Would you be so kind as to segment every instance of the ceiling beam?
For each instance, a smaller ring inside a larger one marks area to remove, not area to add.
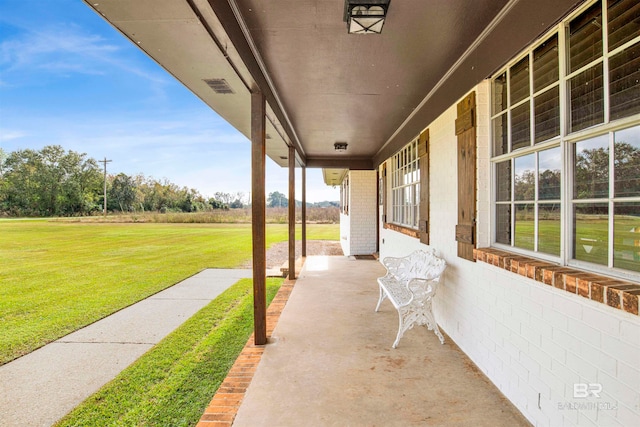
[[[299,155],[304,165],[305,162],[305,152],[282,103],[267,72],[263,62],[237,7],[234,0],[208,0],[210,5],[248,70],[256,83],[257,87],[249,89],[253,92],[261,91],[264,95],[267,101]]]

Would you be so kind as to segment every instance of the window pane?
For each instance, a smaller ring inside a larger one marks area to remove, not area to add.
[[[538,251],[549,254],[559,256],[560,254],[560,203],[554,204],[540,204],[538,214]]]
[[[510,235],[511,237],[511,216],[510,205],[506,204],[500,204],[496,206],[496,242],[511,245]]]
[[[597,204],[584,204],[576,205],[574,209],[574,253],[575,259],[603,265],[608,265],[608,205],[604,203]]]
[[[507,160],[496,164],[496,201],[511,201],[511,161]]]
[[[506,76],[506,72],[500,75],[493,80],[493,91],[492,95],[493,97],[493,110],[492,114],[498,113],[506,109],[507,105],[507,93]]]
[[[571,116],[570,131],[574,132],[603,122],[604,118],[604,105],[602,63],[595,66],[584,71],[570,80],[570,100]]]
[[[640,33],[640,3],[636,0],[610,0],[608,3],[608,27],[609,35],[608,39],[609,45],[609,50],[613,50],[634,38]]]
[[[557,86],[539,95],[534,99],[535,143],[542,142],[557,136],[560,134],[560,119],[559,96],[559,87]]]
[[[614,267],[623,268],[629,270],[640,271],[640,203],[616,203],[614,209]]]
[[[507,153],[508,151],[508,147],[507,114],[505,113],[500,116],[493,119],[493,125],[494,151],[493,155],[495,156]]]
[[[534,212],[534,204],[515,204],[515,233],[514,246],[525,249],[534,250],[534,225],[535,221]]]
[[[621,131],[615,133],[615,157],[614,161],[615,173],[615,197],[631,197],[640,196],[640,127],[635,127]]]
[[[561,196],[561,151],[560,147],[559,147],[539,152],[539,173],[538,182],[539,200],[559,200]]]
[[[524,99],[529,96],[529,57],[526,56],[510,68],[510,97],[512,105]]]
[[[534,93],[559,80],[558,41],[557,35],[554,35],[534,50],[533,57],[533,75]]]
[[[602,15],[600,2],[599,1],[582,14],[573,20],[569,26],[569,73],[575,71],[602,56]]]
[[[610,58],[610,118],[613,120],[620,118],[627,117],[640,112],[640,44],[635,44],[616,55]]]
[[[530,146],[530,106],[529,102],[527,102],[515,108],[511,112],[512,117],[511,126],[512,150],[524,147]]]
[[[535,200],[535,154],[530,154],[530,155],[519,157],[515,159],[514,200]]]
[[[574,186],[574,198],[578,199],[599,198],[608,197],[609,175],[609,159],[608,136],[604,135],[592,139],[579,142],[575,144],[575,152],[574,163],[575,167]]]

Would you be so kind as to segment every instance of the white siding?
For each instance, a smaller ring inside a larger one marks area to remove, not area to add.
[[[349,215],[340,215],[340,227],[341,245],[345,255],[364,255],[376,253],[376,243],[377,182],[375,171],[349,171]]]

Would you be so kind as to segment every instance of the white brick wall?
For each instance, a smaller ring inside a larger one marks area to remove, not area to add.
[[[349,215],[341,215],[340,219],[341,237],[341,245],[345,255],[363,255],[375,253],[377,245],[376,238],[376,232],[377,220],[376,216],[377,208],[377,180],[375,171],[349,171]]]
[[[350,255],[350,246],[349,248],[350,240],[350,216],[342,213],[340,215],[340,242],[343,252],[346,256]]]
[[[540,283],[481,262],[475,263],[458,258],[455,231],[457,215],[457,179],[451,172],[457,170],[457,142],[454,129],[456,111],[455,104],[430,125],[430,191],[431,215],[430,242],[446,260],[448,265],[434,308],[441,327],[533,424],[539,426],[640,426],[640,316],[636,316]],[[476,88],[478,109],[478,247],[490,245],[490,204],[489,84],[483,83]],[[403,255],[421,246],[417,240],[390,230],[381,230],[380,257]],[[602,384],[601,398],[574,398],[575,383]]]

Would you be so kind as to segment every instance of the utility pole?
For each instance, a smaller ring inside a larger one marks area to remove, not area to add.
[[[104,184],[103,205],[103,215],[106,216],[107,212],[107,167],[107,163],[112,162],[112,160],[107,160],[105,156],[104,158],[105,159],[98,162],[103,163],[104,169]]]

